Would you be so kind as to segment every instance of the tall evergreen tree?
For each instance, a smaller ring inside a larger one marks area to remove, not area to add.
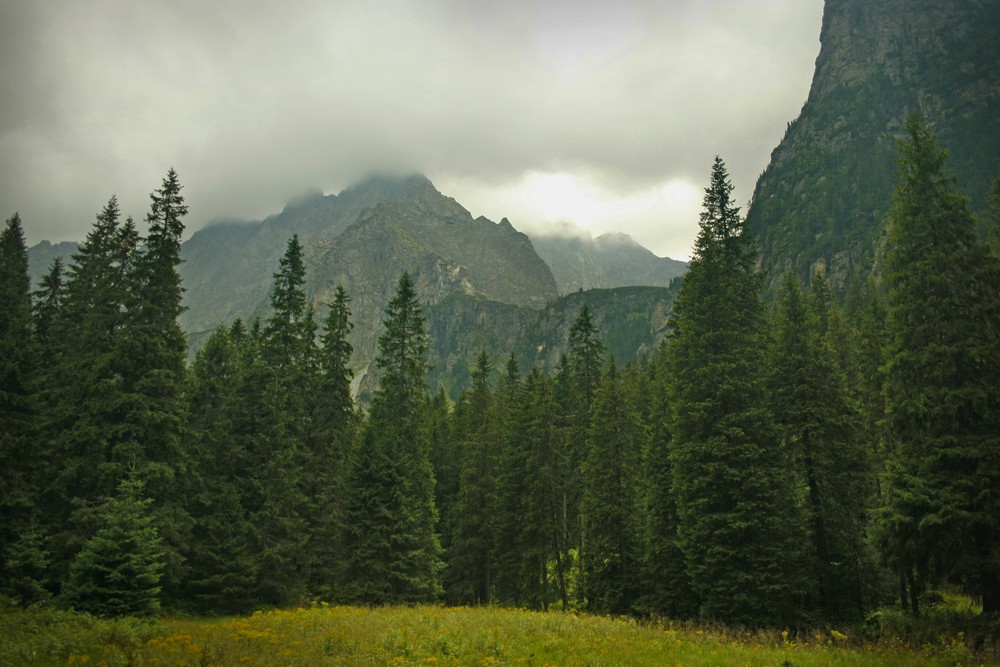
[[[961,579],[982,602],[984,613],[1000,613],[1000,497],[995,492],[1000,486],[1000,312],[998,260],[978,241],[968,200],[957,192],[955,178],[945,169],[946,155],[926,122],[912,115],[906,122],[907,138],[900,142],[899,179],[891,209],[886,266],[890,344],[886,388],[887,415],[892,441],[881,522],[884,549],[904,576],[913,571],[926,581],[937,570]],[[916,613],[920,580],[911,582],[911,606]]]
[[[810,540],[809,552],[813,573],[811,591],[815,597],[808,601],[828,618],[858,617],[864,613],[863,579],[869,568],[864,546],[867,505],[873,486],[871,462],[859,432],[860,416],[848,393],[845,377],[827,340],[822,334],[823,321],[828,319],[829,298],[823,280],[819,278],[810,303],[797,279],[790,270],[783,279],[772,335],[771,360],[772,370],[768,385],[775,420],[797,476],[797,483],[805,492],[805,512]]]
[[[497,484],[495,549],[497,573],[495,578],[497,600],[502,603],[527,606],[543,610],[553,601],[557,583],[550,574],[549,564],[553,562],[557,574],[563,569],[559,562],[565,556],[558,548],[561,529],[562,498],[560,484],[559,440],[555,428],[556,411],[552,383],[535,366],[519,385],[511,403],[507,438],[500,456]]]
[[[259,497],[250,507],[256,526],[259,548],[259,594],[272,604],[288,604],[306,594],[310,554],[306,551],[311,505],[306,488],[310,480],[312,412],[310,406],[317,378],[317,360],[313,312],[304,290],[306,270],[298,237],[292,236],[273,276],[270,300],[271,313],[262,330],[262,379],[267,392],[261,397],[260,431],[253,454],[255,461],[254,479]]]
[[[31,602],[41,594],[40,584],[16,564],[20,553],[33,545],[41,546],[34,525],[35,506],[38,500],[39,468],[39,452],[30,439],[35,414],[36,371],[37,363],[28,271],[28,259],[20,217],[16,213],[7,220],[0,238],[0,467],[3,471],[0,481],[0,583],[0,589],[15,594],[24,602]]]
[[[425,381],[427,340],[425,322],[412,279],[404,273],[393,298],[388,304],[376,364],[382,375],[353,459],[347,499],[344,537],[347,554],[347,597],[353,601],[374,604],[390,602],[424,602],[437,599],[441,593],[441,550],[435,532],[437,517],[434,501],[434,481],[429,459],[429,445],[423,415],[427,402]]]
[[[126,336],[127,308],[140,238],[130,218],[123,223],[116,198],[112,196],[97,217],[88,235],[73,256],[63,290],[65,295],[51,330],[48,354],[51,361],[41,389],[41,399],[47,407],[40,417],[38,439],[46,448],[46,459],[59,462],[50,472],[51,482],[43,489],[42,504],[46,520],[52,531],[53,563],[58,580],[64,578],[70,560],[96,528],[94,513],[100,501],[114,494],[118,478],[111,452],[122,439],[126,399],[124,346],[121,339]]]
[[[319,373],[312,403],[312,434],[306,476],[306,496],[310,499],[309,518],[310,525],[308,542],[310,591],[325,597],[336,597],[336,585],[343,563],[344,553],[339,539],[343,532],[344,494],[349,458],[357,423],[351,391],[352,372],[349,365],[353,349],[348,339],[352,326],[349,306],[350,298],[342,287],[338,285],[324,323],[317,363]]]
[[[644,516],[643,595],[637,606],[642,611],[677,618],[692,618],[698,611],[698,599],[691,586],[678,529],[679,522],[675,497],[673,491],[673,464],[671,460],[671,446],[668,361],[666,342],[658,348],[650,369],[650,418],[647,424],[649,435],[642,459],[644,492],[643,497]]]
[[[153,511],[159,532],[164,541],[166,596],[172,596],[185,575],[181,550],[188,539],[189,519],[185,514],[184,505],[187,458],[182,430],[183,405],[182,398],[185,368],[186,340],[177,320],[183,309],[181,302],[183,291],[177,268],[180,263],[181,238],[184,230],[183,219],[188,210],[177,174],[171,167],[159,188],[150,194],[150,211],[147,215],[148,232],[131,273],[130,290],[126,297],[126,320],[124,334],[120,338],[123,387],[120,435],[111,452],[111,470],[120,478],[126,469],[136,465],[153,501]]]
[[[622,614],[632,612],[640,589],[641,537],[639,486],[640,455],[645,437],[644,429],[632,404],[622,387],[613,359],[604,373],[594,397],[588,443],[588,453],[583,470],[583,510],[587,540],[583,557],[587,607],[595,612]]]
[[[503,423],[503,416],[498,414],[499,405],[488,384],[492,368],[487,354],[481,351],[472,374],[472,385],[456,406],[456,421],[464,450],[460,474],[458,503],[456,509],[454,538],[449,552],[446,580],[450,601],[487,605],[491,600],[495,572],[493,534],[493,521],[496,508],[496,478],[499,452],[501,441],[498,425]]]
[[[682,541],[693,586],[702,602],[702,616],[727,622],[756,625],[788,622],[796,610],[797,545],[802,542],[795,529],[800,524],[788,469],[788,457],[774,433],[764,397],[764,358],[761,352],[761,335],[764,323],[760,276],[754,273],[756,247],[731,199],[732,188],[723,161],[715,158],[690,267],[674,305],[673,336],[669,350],[673,483]]]
[[[255,548],[256,528],[247,509],[250,497],[247,486],[252,484],[256,470],[248,446],[248,435],[240,430],[242,412],[255,409],[241,391],[246,372],[248,337],[241,321],[237,320],[231,327],[219,327],[198,351],[188,374],[185,393],[187,421],[186,425],[192,462],[190,492],[186,504],[193,520],[191,539],[183,551],[189,568],[183,586],[184,607],[203,613],[243,613],[260,602],[257,588],[259,564]]]

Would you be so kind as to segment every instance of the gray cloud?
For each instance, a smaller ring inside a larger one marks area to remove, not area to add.
[[[472,3],[459,0],[273,3],[261,0],[149,3],[108,0],[80,3],[67,0],[45,3],[3,3],[0,13],[3,66],[0,101],[0,215],[20,210],[30,242],[82,238],[103,202],[116,192],[125,211],[143,218],[150,193],[171,164],[179,171],[191,209],[188,222],[192,230],[218,217],[259,217],[279,209],[288,197],[312,186],[335,192],[374,169],[419,170],[478,215],[510,216],[516,226],[539,227],[547,220],[525,204],[517,188],[533,174],[569,174],[594,187],[607,201],[651,201],[648,193],[678,180],[702,187],[715,153],[727,160],[740,197],[747,198],[773,147],[806,98],[818,45],[822,0],[714,0],[707,2],[597,1]],[[693,236],[692,211],[678,210],[608,217],[659,253],[683,254]],[[605,231],[600,220],[589,223],[595,231]]]

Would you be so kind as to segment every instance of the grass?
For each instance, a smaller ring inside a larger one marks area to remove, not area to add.
[[[533,612],[495,608],[393,607],[368,608],[319,606],[315,608],[262,612],[250,616],[214,619],[100,620],[83,615],[49,610],[5,611],[0,614],[0,665],[206,666],[211,665],[285,666],[340,665],[765,665],[777,666],[920,665],[981,665],[960,636],[944,637],[915,647],[898,640],[863,641],[832,630],[793,640],[783,632],[747,632],[691,626],[675,626],[584,615]]]

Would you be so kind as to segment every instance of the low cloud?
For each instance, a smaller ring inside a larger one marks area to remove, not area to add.
[[[82,4],[67,0],[50,3],[6,3],[0,11],[4,64],[0,110],[0,213],[22,212],[30,242],[82,238],[104,201],[116,192],[125,211],[142,219],[151,192],[171,165],[179,171],[190,208],[191,230],[217,218],[258,218],[280,209],[290,195],[315,187],[335,193],[372,170],[420,171],[473,212],[529,229],[566,221],[596,232],[625,231],[658,253],[677,255],[690,248],[702,190],[716,153],[728,162],[740,199],[746,200],[770,153],[805,100],[818,45],[822,0],[715,0],[703,3],[578,1],[486,3],[381,1],[279,5],[269,2],[139,3],[105,0]],[[561,194],[532,195],[544,183],[583,193],[585,205],[558,204]],[[678,203],[678,187],[696,193],[694,206]]]

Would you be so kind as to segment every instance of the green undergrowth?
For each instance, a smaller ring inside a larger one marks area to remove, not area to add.
[[[251,616],[210,619],[161,618],[157,621],[105,620],[70,612],[45,609],[5,610],[0,616],[0,665],[208,666],[217,665],[771,665],[775,667],[822,665],[957,665],[996,664],[994,651],[972,647],[962,634],[938,633],[922,643],[884,635],[884,625],[877,640],[832,629],[793,634],[780,631],[743,631],[718,627],[652,622],[555,612],[543,613],[497,608],[393,607],[318,607],[260,612]]]

